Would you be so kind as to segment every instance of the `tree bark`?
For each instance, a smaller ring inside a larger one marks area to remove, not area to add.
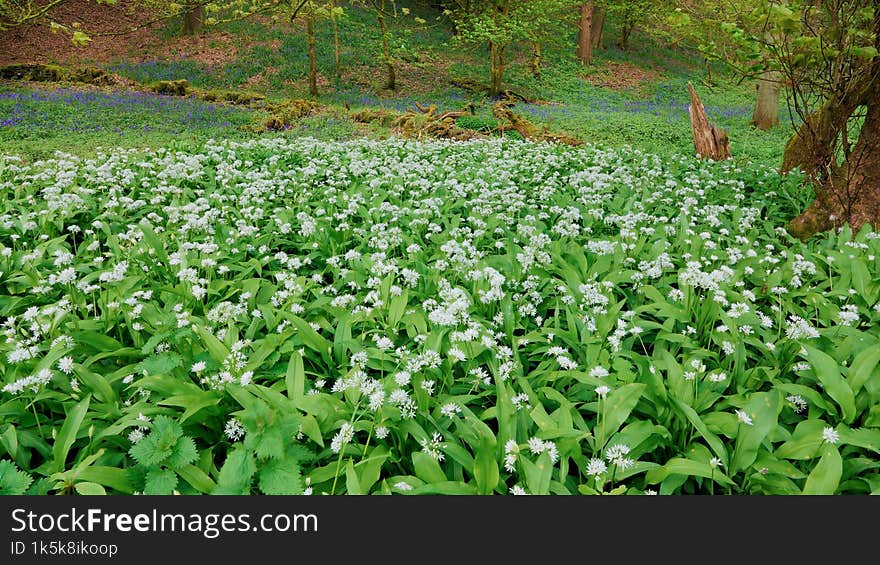
[[[688,82],[691,102],[689,112],[695,148],[698,155],[704,158],[715,160],[723,160],[731,157],[728,137],[725,131],[709,123],[705,110],[692,84]]]
[[[333,30],[334,46],[334,73],[337,78],[340,77],[341,72],[340,69],[340,52],[339,29],[336,12],[337,4],[336,0],[333,0],[331,7],[331,18]]]
[[[312,96],[318,96],[317,79],[317,73],[316,42],[313,16],[310,15],[306,20],[307,38],[309,62],[309,91]]]
[[[193,35],[199,32],[201,28],[203,19],[203,8],[201,4],[196,5],[192,4],[186,4],[185,9],[183,27],[182,31],[184,35]]]
[[[593,15],[591,28],[592,44],[593,50],[604,48],[604,34],[605,12],[605,7],[595,6],[593,10]]]
[[[532,41],[533,54],[531,64],[531,68],[534,78],[538,79],[541,77],[542,69],[542,50],[540,42],[536,41]]]
[[[592,35],[594,6],[593,2],[585,2],[580,5],[580,14],[578,40],[578,57],[583,65],[590,65],[592,61],[592,56],[593,40]]]
[[[392,58],[386,23],[384,16],[385,2],[383,0],[377,13],[377,17],[382,37],[382,46],[384,62],[387,70],[385,88],[386,90],[396,90],[396,74]]]
[[[504,60],[503,56],[504,46],[491,41],[490,46],[490,53],[491,65],[490,72],[491,76],[490,87],[490,97],[496,97],[500,94],[503,82]]]
[[[771,71],[768,71],[763,73],[757,82],[756,88],[757,92],[755,106],[750,124],[761,130],[768,131],[779,123],[779,105],[780,87],[778,74]]]

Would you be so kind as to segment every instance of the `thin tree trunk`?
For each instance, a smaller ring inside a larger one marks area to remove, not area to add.
[[[310,14],[306,21],[309,64],[309,91],[312,96],[318,96],[317,81],[317,69],[316,46],[316,42],[314,24],[314,17]]]
[[[541,77],[542,69],[542,51],[540,42],[536,41],[532,42],[533,55],[531,63],[531,68],[533,76],[537,79]]]
[[[333,0],[331,8],[331,18],[333,30],[334,44],[334,73],[337,78],[340,77],[340,52],[339,31],[336,10],[336,0]]]
[[[504,61],[503,54],[504,50],[504,46],[490,41],[490,97],[497,97],[501,91],[503,83]]]
[[[593,42],[592,33],[594,9],[593,2],[585,2],[580,5],[580,14],[578,40],[578,50],[577,54],[579,59],[583,65],[590,65],[592,61],[592,54]]]
[[[771,71],[768,71],[763,73],[757,82],[756,88],[757,92],[755,106],[751,122],[753,126],[764,131],[768,131],[779,123],[779,105],[780,87],[778,74]]]
[[[382,42],[383,56],[387,71],[385,89],[390,90],[395,90],[396,86],[396,74],[391,54],[388,32],[384,16],[385,2],[383,0],[377,13],[377,17],[382,37]]]
[[[593,49],[604,49],[604,32],[605,14],[606,16],[605,8],[600,6],[595,6],[593,10],[593,15],[591,28],[592,44]]]
[[[186,4],[185,9],[183,27],[182,31],[184,35],[193,35],[199,32],[201,28],[203,20],[203,8],[201,4]]]

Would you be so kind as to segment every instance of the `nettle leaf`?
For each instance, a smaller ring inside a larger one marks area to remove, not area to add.
[[[27,473],[18,469],[16,465],[7,459],[0,461],[0,496],[5,495],[21,495],[25,493],[33,481],[33,478]]]
[[[178,483],[178,478],[175,472],[169,469],[150,469],[146,475],[146,481],[144,489],[144,494],[149,495],[167,495],[172,494]]]
[[[147,376],[167,374],[182,364],[182,358],[179,354],[172,352],[165,352],[153,355],[140,362],[136,367],[136,371],[146,371]]]
[[[259,472],[258,485],[261,492],[268,495],[288,495],[303,494],[304,487],[299,464],[294,458],[285,458],[273,460],[266,464]]]
[[[165,463],[168,466],[174,469],[182,468],[194,462],[198,457],[198,451],[192,438],[184,436],[178,439],[172,451],[172,453]]]
[[[171,418],[165,415],[161,415],[156,417],[152,423],[152,431],[144,438],[139,441],[129,450],[129,454],[140,464],[148,467],[160,465],[169,461],[175,454],[179,440],[183,438],[183,431],[181,426]]]
[[[217,486],[212,494],[229,494],[234,495],[249,494],[252,477],[257,471],[256,463],[253,454],[245,448],[239,446],[230,451],[218,475]]]

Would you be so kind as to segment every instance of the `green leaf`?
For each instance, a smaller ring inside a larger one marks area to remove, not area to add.
[[[858,394],[861,389],[872,377],[872,375],[880,375],[880,344],[875,344],[856,355],[850,367],[847,380],[854,394]]]
[[[544,452],[538,457],[534,463],[525,457],[520,457],[518,462],[522,467],[525,475],[528,493],[535,495],[544,495],[549,494],[550,481],[552,476],[553,466],[548,453]]]
[[[673,396],[670,396],[674,406],[680,413],[684,414],[687,419],[704,439],[715,454],[721,460],[724,465],[728,464],[728,455],[720,438],[711,432],[696,412],[692,408]]]
[[[269,495],[288,495],[303,494],[304,488],[299,464],[295,459],[287,458],[283,458],[270,461],[259,471],[258,485],[262,493]]]
[[[807,351],[807,359],[826,392],[841,408],[843,419],[846,423],[852,423],[856,415],[856,409],[853,391],[841,375],[837,362],[829,355],[809,345],[801,345]]]
[[[822,431],[827,425],[824,421],[816,419],[809,419],[798,423],[790,439],[777,448],[774,454],[777,458],[783,459],[806,460],[816,457],[823,442]]]
[[[172,494],[178,483],[178,478],[176,473],[169,469],[150,469],[147,473],[144,494],[149,495],[167,495]]]
[[[180,417],[180,423],[184,422],[201,410],[218,404],[223,397],[212,391],[205,391],[198,393],[192,393],[170,396],[158,402],[159,405],[183,407],[186,409]]]
[[[331,348],[331,343],[319,334],[304,320],[296,316],[292,316],[291,321],[298,331],[298,335],[302,341],[304,345],[322,355],[325,360],[329,360],[329,355]]]
[[[249,494],[251,481],[257,470],[255,461],[252,453],[242,447],[235,447],[228,455],[219,473],[216,488],[211,494]]]
[[[839,484],[843,470],[843,463],[837,448],[829,444],[825,444],[824,452],[819,462],[807,478],[804,488],[803,494],[808,495],[831,495],[835,493]]]
[[[420,479],[429,484],[434,483],[440,483],[447,482],[448,480],[438,462],[431,456],[421,451],[417,451],[412,453],[411,457],[413,462],[415,475]]]
[[[346,493],[352,495],[359,495],[368,494],[362,490],[360,484],[359,478],[354,466],[353,460],[349,458],[345,469],[346,481]]]
[[[211,357],[220,365],[229,354],[228,348],[207,329],[199,325],[194,325],[192,326],[202,341]]]
[[[139,363],[136,367],[137,372],[146,371],[146,376],[164,375],[168,374],[182,364],[182,358],[179,354],[172,352],[163,352],[163,353],[152,355]]]
[[[61,472],[65,467],[65,461],[70,449],[75,441],[78,433],[89,407],[91,396],[89,395],[76,405],[68,412],[63,425],[55,440],[53,447],[53,460],[49,470],[52,472]]]
[[[125,494],[131,494],[133,489],[125,469],[106,466],[88,466],[79,471],[77,476],[81,480],[99,484],[108,487]]]
[[[165,464],[175,470],[193,463],[198,457],[198,451],[192,438],[184,436],[179,438],[170,456],[165,462]]]
[[[81,495],[105,495],[107,494],[103,486],[99,484],[92,482],[79,482],[74,485],[75,492]]]
[[[27,491],[33,480],[31,476],[27,473],[18,469],[16,465],[10,461],[6,460],[0,460],[0,495],[22,495]]]
[[[671,459],[659,469],[651,469],[646,475],[646,482],[649,484],[655,484],[663,481],[668,477],[672,475],[694,476],[708,478],[723,485],[734,485],[733,481],[722,472],[720,468],[714,468],[707,462],[695,461],[690,459],[680,458]]]
[[[291,400],[298,401],[302,399],[304,395],[305,385],[305,373],[302,355],[297,350],[291,353],[285,376],[287,395]]]
[[[358,472],[358,483],[363,494],[368,494],[373,486],[378,480],[381,474],[381,470],[385,462],[389,456],[387,449],[383,446],[378,446],[371,451],[368,457],[358,462],[354,467]]]
[[[759,447],[766,437],[777,425],[779,397],[777,393],[762,392],[752,394],[749,401],[743,408],[752,418],[753,425],[739,425],[734,452],[729,468],[733,475],[751,465],[755,461]]]
[[[474,476],[476,481],[479,494],[492,494],[500,479],[499,469],[496,454],[497,449],[495,438],[490,434],[481,434],[479,446],[477,448],[474,460]]]
[[[600,423],[601,429],[601,437],[608,438],[613,435],[626,420],[639,401],[647,385],[640,383],[632,383],[620,387],[610,393],[605,401],[604,410]]]
[[[179,476],[191,486],[201,493],[211,493],[216,487],[215,482],[201,469],[192,464],[178,468],[176,471]]]

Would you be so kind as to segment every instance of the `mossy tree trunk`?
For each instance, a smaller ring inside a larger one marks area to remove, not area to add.
[[[539,79],[542,73],[542,49],[540,41],[532,41],[532,49],[531,70],[534,78]]]
[[[316,40],[314,22],[314,17],[310,14],[306,19],[307,40],[309,61],[309,91],[312,96],[318,96],[317,80],[318,70],[317,72]]]
[[[504,46],[490,41],[490,91],[489,93],[491,97],[497,97],[500,93],[502,89],[504,66]]]
[[[789,224],[788,229],[796,237],[807,239],[817,233],[838,227],[847,222],[855,232],[867,222],[875,228],[880,227],[880,76],[875,75],[872,86],[865,92],[864,104],[852,108],[848,105],[828,102],[803,126],[787,145],[783,170],[790,170],[797,166],[806,171],[815,186],[816,198],[809,208]],[[847,123],[852,116],[864,109],[864,119],[857,139],[851,148],[846,136]],[[812,135],[801,132],[812,127]],[[837,156],[842,153],[845,158],[839,163]]]
[[[384,63],[387,71],[385,84],[384,88],[388,90],[396,90],[396,73],[391,51],[389,33],[384,15],[386,6],[385,0],[382,0],[377,11],[377,18],[380,30],[382,41],[382,48]]]
[[[203,17],[203,8],[202,4],[187,3],[189,4],[185,4],[184,19],[182,31],[184,35],[193,35],[198,33],[202,27]]]

